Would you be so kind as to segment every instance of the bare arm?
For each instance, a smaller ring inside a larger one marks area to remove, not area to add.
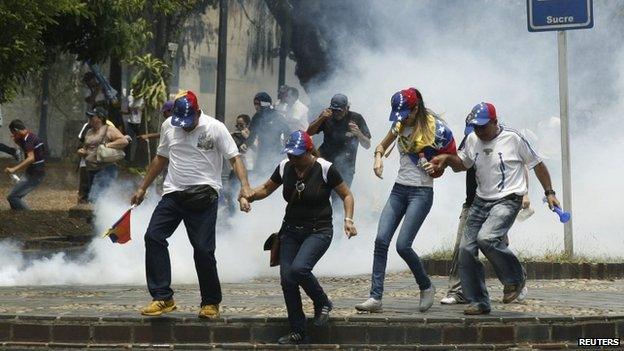
[[[169,163],[169,159],[165,157],[160,155],[156,155],[153,159],[149,166],[147,173],[141,185],[134,194],[131,199],[131,204],[139,205],[143,200],[147,189],[152,183],[155,179]]]
[[[449,166],[453,169],[454,173],[455,172],[465,171],[469,169],[463,163],[461,159],[458,155],[454,154],[442,154],[436,156],[429,161],[425,166],[425,170],[428,172],[437,172]]]
[[[534,167],[534,171],[538,179],[542,186],[545,191],[549,191],[553,190],[551,180],[548,169],[544,163],[540,162],[539,164]],[[560,203],[554,194],[549,194],[551,195],[547,195],[547,201],[551,210],[554,206],[561,207]]]
[[[369,149],[371,145],[371,139],[365,135],[361,132],[360,132],[356,134],[358,138],[360,145],[366,149]]]
[[[382,157],[383,155],[397,137],[394,133],[390,130],[386,135],[382,141],[376,146],[374,154],[374,167],[373,169],[376,176],[382,179],[383,168],[383,164]]]
[[[235,156],[229,160],[233,170],[240,182],[241,186],[241,196],[245,197],[249,197],[251,195],[251,191],[247,175],[247,171],[242,160],[240,156]]]
[[[343,202],[345,218],[344,219],[344,228],[345,234],[349,239],[353,236],[357,235],[357,230],[354,224],[353,218],[354,210],[354,198],[352,193],[346,183],[342,182],[337,186],[334,189],[341,198]]]
[[[32,150],[27,152],[25,159],[14,167],[7,167],[6,169],[7,173],[16,173],[21,171],[25,169],[30,165],[35,162],[35,158],[34,151]]]
[[[107,137],[110,141],[105,145],[108,147],[116,149],[121,149],[125,148],[128,144],[129,142],[117,128],[113,126],[108,126],[107,135]]]
[[[321,112],[321,114],[308,126],[307,133],[310,135],[314,135],[318,133],[321,126],[325,121],[326,120],[331,117],[332,113],[330,109],[326,109]]]
[[[247,198],[250,203],[254,201],[262,200],[272,194],[281,184],[276,183],[269,179],[262,185],[252,190],[252,195]]]
[[[142,140],[146,140],[151,139],[158,138],[160,137],[160,133],[146,133],[148,134],[143,134],[138,136],[138,138]]]

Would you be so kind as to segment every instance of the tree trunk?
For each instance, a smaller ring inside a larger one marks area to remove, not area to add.
[[[50,63],[47,63],[43,69],[42,80],[41,101],[40,108],[40,112],[39,127],[38,134],[45,144],[47,141],[48,119],[48,106],[49,98],[50,76]]]
[[[119,59],[111,56],[110,60],[109,81],[111,85],[117,92],[117,101],[121,104],[122,82],[122,68],[121,63]],[[110,106],[109,111],[111,121],[117,126],[123,126],[123,124],[121,112],[120,105],[116,106]]]

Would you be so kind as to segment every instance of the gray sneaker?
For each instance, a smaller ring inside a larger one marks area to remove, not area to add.
[[[423,290],[420,291],[420,297],[419,310],[420,312],[424,312],[426,311],[433,305],[435,296],[436,289],[434,285],[431,285],[431,287],[427,289]]]
[[[384,310],[382,308],[382,304],[381,300],[378,300],[371,297],[371,298],[368,299],[363,303],[355,305],[355,309],[360,312],[379,313],[380,313]]]

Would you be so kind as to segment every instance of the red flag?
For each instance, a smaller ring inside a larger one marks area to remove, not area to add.
[[[131,240],[131,232],[130,228],[131,210],[135,207],[133,206],[127,210],[115,224],[104,233],[104,235],[109,237],[113,243],[123,244]]]

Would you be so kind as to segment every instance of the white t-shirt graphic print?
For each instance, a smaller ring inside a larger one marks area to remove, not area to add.
[[[467,136],[464,148],[457,152],[465,167],[469,168],[475,165],[477,185],[476,195],[485,200],[497,200],[511,194],[524,195],[527,191],[527,182],[524,176],[524,167],[531,169],[541,162],[541,158],[523,135],[517,131],[501,125],[499,133],[493,140],[485,142],[478,138],[476,134],[472,133]]]
[[[240,154],[236,145],[229,132],[223,123],[202,113],[199,119],[197,127],[192,131],[188,132],[182,129],[171,125],[171,117],[162,123],[160,142],[156,153],[169,159],[168,173],[163,185],[163,194],[184,190],[193,185],[209,185],[218,191],[222,188],[221,178],[223,158],[230,159]]]

